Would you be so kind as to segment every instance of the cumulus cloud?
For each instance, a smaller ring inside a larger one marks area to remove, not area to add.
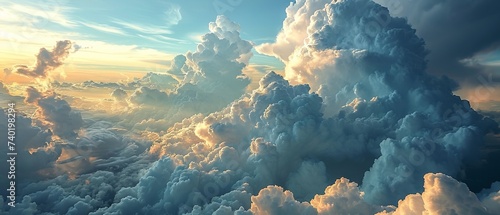
[[[57,159],[61,152],[61,150],[49,144],[52,138],[52,133],[49,131],[39,127],[32,125],[32,120],[23,114],[18,112],[16,116],[16,121],[15,125],[17,134],[15,140],[17,152],[17,160],[16,164],[18,169],[22,169],[24,171],[17,171],[16,175],[21,179],[40,179],[46,178],[45,172],[46,174],[52,166],[53,162]],[[0,111],[0,129],[2,132],[0,138],[7,140],[8,123],[6,110],[2,109]],[[8,147],[2,147],[0,150],[0,159],[7,160]],[[0,165],[0,171],[8,172],[9,164],[5,162]],[[5,196],[7,187],[4,187],[8,184],[2,184],[0,195]]]
[[[181,81],[183,76],[184,78],[185,72],[187,70],[183,70],[183,68],[186,64],[186,60],[187,60],[186,56],[182,55],[177,55],[172,61],[169,70],[166,72],[174,76],[179,78]]]
[[[289,191],[283,191],[283,188],[274,186],[270,186],[266,188],[261,190],[257,196],[252,196],[252,203],[251,210],[253,214],[260,215],[284,214],[297,215],[313,215],[317,214],[313,207],[308,203],[302,203],[295,200],[292,193]]]
[[[274,56],[285,62],[289,62],[289,58],[296,49],[304,45],[304,41],[308,36],[308,27],[311,21],[310,18],[318,10],[324,8],[325,4],[332,2],[328,0],[309,1],[305,0],[300,0],[286,8],[286,17],[284,21],[282,31],[277,36],[275,43],[265,43],[256,47],[256,50],[264,54]]]
[[[435,78],[425,73],[426,63],[426,51],[422,40],[404,19],[391,17],[388,10],[371,1],[354,0],[331,2],[311,13],[307,10],[318,4],[318,1],[301,1],[288,9],[302,5],[301,13],[294,13],[293,18],[289,17],[275,43],[270,45],[275,47],[288,46],[281,38],[286,37],[287,31],[293,37],[291,26],[304,25],[302,29],[307,29],[302,38],[302,42],[295,45],[295,49],[287,56],[286,77],[294,83],[306,83],[323,98],[325,106],[322,111],[328,116],[335,116],[345,118],[339,127],[345,127],[355,123],[358,131],[363,130],[365,141],[352,139],[353,145],[361,146],[373,156],[378,157],[372,167],[364,174],[362,186],[369,201],[388,204],[409,193],[419,191],[423,175],[430,171],[441,171],[456,176],[460,171],[460,163],[473,157],[483,136],[490,131],[498,130],[498,125],[490,119],[486,119],[472,110],[467,102],[451,94],[457,85],[446,78]],[[351,139],[356,131],[348,131],[343,134]],[[447,157],[447,163],[440,162],[438,157]],[[378,123],[382,123],[386,129],[376,129]],[[348,153],[356,151],[351,149]]]
[[[334,184],[326,188],[323,195],[317,195],[311,200],[311,204],[318,212],[318,214],[373,214],[381,210],[383,207],[377,207],[369,204],[364,201],[363,197],[364,193],[360,191],[358,186],[356,183],[352,182],[345,178],[342,178],[337,180]]]
[[[129,101],[135,108],[124,114],[132,116],[122,122],[123,125],[132,127],[146,119],[150,126],[147,130],[165,130],[165,127],[154,127],[159,124],[169,126],[178,121],[197,113],[207,114],[219,110],[244,94],[246,87],[250,84],[250,79],[244,75],[243,70],[247,65],[252,54],[251,50],[253,46],[250,42],[240,38],[239,26],[223,16],[219,16],[216,21],[209,24],[210,32],[204,35],[196,50],[175,57],[172,61],[171,66],[166,72],[168,74],[149,74],[132,85],[137,87],[129,96]],[[167,119],[169,123],[155,123]]]
[[[445,215],[458,214],[482,214],[487,215],[496,214],[499,201],[488,202],[489,200],[484,200],[481,202],[476,195],[468,190],[467,186],[444,174],[434,174],[430,173],[425,175],[424,190],[422,194],[414,194],[408,195],[405,199],[398,202],[398,207],[393,212],[382,212],[377,215],[389,214],[396,215],[403,214],[407,215],[428,214],[441,214]],[[493,193],[490,195],[494,196],[496,194]]]
[[[0,81],[0,94],[9,94],[9,92],[8,88],[4,85],[4,83]]]
[[[334,214],[352,214],[403,215],[441,214],[445,215],[460,214],[477,214],[490,215],[497,214],[500,203],[499,199],[494,197],[498,196],[498,184],[494,185],[491,190],[484,191],[489,196],[481,200],[474,194],[468,190],[467,186],[446,175],[429,173],[424,176],[424,192],[415,194],[409,194],[404,200],[400,200],[397,207],[391,206],[381,206],[371,205],[365,202],[363,198],[363,192],[360,191],[356,183],[349,182],[349,180],[344,178],[339,179],[332,185],[326,188],[324,195],[316,195],[314,199],[309,202],[299,203],[293,198],[293,194],[288,191],[283,192],[282,187],[269,187],[261,190],[258,196],[252,196],[252,206],[251,211],[255,214],[294,214],[301,210],[298,214],[317,214]],[[313,209],[307,213],[304,208]],[[289,204],[282,209],[282,204]],[[288,208],[293,210],[284,213]]]
[[[163,73],[147,73],[144,77],[135,79],[133,81],[120,83],[87,81],[75,84],[67,83],[54,83],[54,87],[82,90],[90,88],[109,88],[114,90],[120,88],[127,91],[127,108],[117,114],[121,116],[127,116],[119,124],[131,128],[140,128],[153,131],[163,131],[174,123],[197,113],[207,114],[219,110],[244,94],[251,80],[242,72],[247,66],[251,57],[253,45],[249,42],[240,38],[240,26],[223,16],[219,16],[215,22],[209,23],[209,32],[202,36],[202,40],[195,50],[174,57],[169,68]]]
[[[500,213],[500,182],[496,182],[488,189],[483,190],[479,195],[481,201],[488,212],[492,214],[496,214]]]
[[[179,55],[175,57],[168,73],[179,76],[180,83],[166,99],[167,94],[160,95],[160,92],[143,88],[139,89],[131,97],[131,101],[138,104],[145,103],[155,104],[160,103],[167,103],[188,97],[194,100],[200,100],[205,99],[220,104],[217,109],[207,108],[206,112],[210,112],[218,110],[243,94],[246,87],[249,83],[249,79],[243,75],[242,70],[248,64],[248,60],[252,55],[251,51],[252,47],[251,43],[240,38],[239,33],[239,26],[223,16],[219,16],[216,21],[209,24],[210,33],[204,35],[201,42],[198,46],[196,51],[192,52],[188,52],[184,55]],[[159,100],[156,100],[161,97],[166,97]]]
[[[60,98],[53,92],[39,92],[36,88],[32,87],[28,87],[26,90],[25,102],[37,106],[36,115],[42,124],[50,128],[54,133],[54,134],[63,138],[73,138],[77,136],[78,130],[82,127],[83,121],[80,113],[76,111],[73,111],[69,104],[64,100]]]
[[[15,96],[11,95],[11,90],[8,89],[14,87],[15,90],[15,86],[11,85],[12,86],[6,87],[8,86],[1,81],[0,82],[0,100],[4,101],[6,105],[7,102],[23,103],[21,102],[25,99],[21,96]]]
[[[169,75],[168,74],[156,73],[149,72],[143,77],[126,84],[130,87],[144,86],[152,88],[167,90],[168,89],[172,89],[176,87],[178,83],[178,81]]]
[[[6,69],[10,72],[14,72],[28,77],[37,78],[46,78],[50,72],[56,69],[62,65],[64,61],[68,56],[72,47],[72,43],[68,39],[63,41],[58,41],[52,50],[50,51],[45,48],[41,48],[36,56],[36,61],[34,65],[30,67],[26,65],[15,65],[12,69]]]
[[[17,158],[16,167],[23,170],[16,172],[16,184],[19,193],[23,192],[23,195],[18,195],[17,204],[14,209],[2,204],[1,214],[20,214],[24,213],[33,214],[49,212],[54,213],[72,214],[89,213],[106,204],[119,188],[132,186],[137,183],[135,175],[142,169],[151,163],[151,157],[144,153],[150,142],[130,138],[128,133],[115,127],[108,122],[90,120],[83,122],[80,114],[72,109],[67,102],[52,92],[40,92],[34,88],[28,88],[25,100],[37,107],[34,119],[29,118],[21,113],[17,112],[16,123],[16,132],[23,135],[16,135],[16,146]],[[7,131],[7,116],[3,109],[0,114],[0,127],[1,131]],[[6,160],[7,151],[4,146],[0,158]],[[1,164],[0,169],[7,172],[8,166]],[[6,139],[7,132],[2,132],[1,138]],[[7,196],[4,188],[0,195]]]
[[[116,101],[121,101],[127,98],[128,95],[126,91],[120,88],[118,88],[112,91],[111,95]]]

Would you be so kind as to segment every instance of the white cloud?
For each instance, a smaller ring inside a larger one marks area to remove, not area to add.
[[[126,35],[126,34],[122,29],[111,26],[105,24],[101,24],[86,22],[79,22],[80,24],[95,30],[100,31],[105,33],[109,33],[122,35]]]
[[[493,210],[488,210],[479,200],[476,195],[469,191],[466,185],[457,181],[450,177],[443,174],[434,174],[430,173],[425,175],[424,190],[422,194],[410,194],[405,199],[398,202],[398,206],[395,211],[389,213],[385,212],[379,213],[378,215],[386,214],[397,215],[402,215],[441,214],[445,215],[462,214],[468,214],[489,215],[496,214],[495,210],[489,206]],[[497,201],[492,204],[497,208],[500,201]]]
[[[15,24],[27,25],[42,28],[48,22],[55,23],[65,27],[74,27],[76,24],[67,17],[67,13],[74,9],[61,4],[60,2],[51,0],[42,5],[29,3],[25,4],[19,4],[10,2],[3,6],[0,16],[3,18],[1,22],[9,22],[12,24],[17,23]]]
[[[302,47],[305,43],[307,39],[311,20],[310,17],[317,11],[323,8],[327,4],[331,2],[330,0],[299,0],[287,7],[286,12],[287,16],[283,22],[283,28],[276,37],[276,43],[265,43],[256,47],[256,50],[260,53],[274,56],[285,62],[288,62],[291,55],[298,47]]]
[[[116,20],[112,22],[116,24],[117,24],[129,29],[145,34],[152,34],[156,35],[157,34],[172,34],[172,31],[164,27],[160,26],[145,25],[141,23],[141,24],[129,22],[121,20]]]
[[[308,203],[302,203],[295,200],[293,194],[289,191],[283,191],[283,188],[275,186],[270,186],[266,188],[261,190],[257,196],[252,196],[252,203],[251,210],[253,214],[260,215],[288,214],[293,215],[313,215],[317,214],[316,210]]]
[[[177,25],[182,19],[181,10],[180,6],[174,4],[170,4],[168,8],[166,9],[164,13],[165,17],[164,20],[165,20],[167,25]]]

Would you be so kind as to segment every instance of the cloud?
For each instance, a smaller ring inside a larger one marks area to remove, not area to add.
[[[251,43],[240,38],[238,25],[221,16],[209,25],[210,33],[206,34],[196,50],[176,59],[171,68],[182,78],[177,88],[171,91],[141,85],[128,99],[138,107],[118,123],[91,121],[75,126],[65,124],[72,118],[72,110],[65,101],[50,93],[29,89],[26,101],[38,105],[38,114],[57,135],[71,138],[59,146],[61,155],[55,165],[70,173],[53,178],[25,184],[19,188],[25,194],[21,203],[9,212],[60,213],[119,214],[123,213],[158,214],[327,214],[336,213],[359,214],[421,213],[427,211],[431,214],[487,214],[498,209],[498,183],[476,196],[464,185],[451,177],[462,179],[468,177],[461,174],[467,166],[478,162],[479,154],[486,135],[499,131],[498,124],[474,111],[468,102],[452,94],[457,84],[446,78],[437,78],[425,73],[426,64],[424,43],[404,19],[381,15],[389,13],[387,9],[369,0],[347,0],[322,2],[304,0],[290,5],[286,24],[304,32],[297,41],[272,44],[272,52],[286,62],[286,77],[270,72],[263,77],[254,91],[244,94],[249,79],[241,75],[251,54]],[[174,124],[162,132],[157,133],[152,144],[132,139],[125,130],[140,121],[146,126],[169,118],[168,104],[181,101],[175,110],[188,112]],[[372,31],[371,20],[376,17],[384,19],[388,23],[379,31]],[[288,38],[291,31],[285,26],[279,37]],[[50,113],[58,113],[64,119],[51,117]],[[65,125],[56,132],[57,125]]]
[[[67,13],[74,9],[64,5],[59,2],[55,1],[49,1],[43,5],[36,4],[29,2],[25,2],[22,4],[9,2],[4,7],[5,11],[1,11],[5,14],[3,21],[10,24],[27,25],[40,28],[45,26],[48,22],[55,23],[62,26],[67,27],[74,27],[76,23],[74,23],[68,19]]]
[[[486,189],[482,191],[479,195],[481,201],[486,209],[489,213],[494,214],[500,213],[500,183],[496,182],[491,185],[490,189]]]
[[[356,183],[352,182],[345,178],[342,178],[337,180],[334,184],[326,188],[323,195],[317,195],[311,200],[311,204],[318,212],[318,214],[373,214],[377,212],[381,211],[382,207],[378,206],[371,205],[365,202],[363,194]]]
[[[408,195],[405,199],[398,202],[398,206],[395,211],[388,213],[379,213],[379,215],[386,214],[398,215],[401,214],[441,214],[445,215],[458,214],[496,214],[496,210],[490,206],[497,207],[500,202],[489,202],[493,204],[488,207],[479,200],[476,195],[469,191],[466,185],[457,181],[449,176],[442,174],[434,174],[430,173],[425,175],[424,190],[422,194],[414,194]]]
[[[131,82],[127,84],[130,87],[144,86],[157,89],[164,90],[170,90],[176,87],[178,83],[178,81],[171,76],[167,74],[159,73],[148,72],[145,76],[137,80]]]
[[[9,92],[8,88],[4,85],[4,83],[0,81],[0,94],[9,94]]]
[[[109,33],[122,35],[126,35],[126,33],[122,30],[118,28],[111,26],[102,24],[90,23],[84,22],[80,22],[80,24],[89,28],[106,33]]]
[[[164,13],[167,26],[168,25],[176,25],[182,20],[182,16],[180,8],[180,6],[174,4],[170,4],[170,7],[167,8]]]
[[[60,155],[61,153],[61,148],[52,143],[52,133],[46,129],[33,125],[35,121],[20,112],[16,113],[15,131],[17,135],[14,140],[17,155],[16,158],[16,185],[20,188],[23,183],[30,181],[34,181],[38,182],[46,180],[51,177],[50,175],[54,173],[54,164]],[[0,130],[4,132],[0,133],[0,138],[7,140],[8,119],[7,110],[5,109],[0,109]],[[0,159],[8,160],[7,153],[11,153],[7,146],[0,149]],[[1,190],[0,195],[6,197],[7,195],[8,184],[4,183],[0,185]],[[10,165],[6,162],[1,164],[0,165],[0,171],[9,172]],[[2,205],[0,202],[2,209],[0,213],[5,214],[7,204]],[[21,202],[20,195],[18,197],[17,202]],[[18,189],[18,194],[21,191]]]
[[[111,128],[110,124],[99,123],[89,128],[88,137],[82,138],[81,144],[95,142],[95,147],[90,147],[89,157],[98,157],[94,168],[103,170],[80,175],[77,180],[68,183],[63,176],[43,182],[34,183],[23,189],[27,194],[25,203],[13,210],[34,208],[43,212],[92,211],[92,214],[117,213],[131,211],[136,213],[205,214],[219,213],[254,214],[274,214],[281,212],[304,214],[327,213],[333,211],[348,211],[353,214],[361,214],[370,211],[374,213],[385,209],[390,212],[393,208],[370,203],[356,184],[343,178],[314,197],[310,203],[296,200],[291,190],[306,196],[319,191],[315,186],[327,186],[321,182],[331,170],[343,174],[345,170],[330,168],[337,162],[344,165],[348,163],[348,169],[356,168],[356,161],[367,154],[357,142],[345,142],[350,138],[359,138],[357,134],[331,132],[349,129],[340,126],[355,115],[347,115],[342,118],[323,118],[321,113],[322,99],[316,94],[309,92],[307,85],[291,85],[276,73],[269,73],[261,80],[259,88],[246,97],[232,103],[230,107],[206,117],[196,115],[173,126],[151,149],[150,153],[163,155],[159,160],[149,164],[145,155],[127,154],[118,138],[102,129]],[[56,207],[55,202],[83,202],[77,207]],[[307,174],[314,175],[315,179],[302,177]],[[322,160],[324,166],[319,162],[311,161],[312,158]],[[489,207],[494,208],[497,203],[493,201]],[[450,210],[457,204],[448,204]],[[99,134],[90,132],[94,127]],[[28,203],[47,206],[42,208]],[[53,195],[55,199],[42,197]],[[364,172],[362,168],[354,171]],[[275,184],[283,187],[268,186]],[[126,157],[135,157],[131,161]],[[486,197],[492,192],[485,192]],[[353,204],[346,205],[346,201]]]
[[[159,26],[150,26],[142,24],[132,23],[121,20],[116,20],[112,22],[116,24],[117,24],[129,29],[139,32],[147,34],[155,34],[153,35],[160,34],[171,34],[172,32],[170,30],[162,28]]]
[[[183,97],[183,92],[190,92],[189,97],[200,94],[219,100],[221,99],[220,94],[224,93],[227,100],[221,104],[226,104],[242,95],[246,86],[249,84],[248,78],[243,75],[242,70],[248,63],[248,59],[252,54],[251,52],[252,46],[249,41],[242,40],[239,36],[239,26],[223,16],[219,16],[216,22],[209,23],[210,33],[205,34],[202,41],[199,45],[197,50],[193,52],[189,52],[184,55],[179,55],[174,58],[170,69],[166,72],[175,76],[180,80],[180,84],[173,91],[172,97]]]
[[[286,8],[286,12],[287,16],[283,22],[283,27],[277,36],[275,43],[265,43],[256,47],[256,50],[260,53],[277,57],[284,62],[288,62],[291,55],[297,48],[302,46],[308,35],[308,27],[310,24],[310,17],[318,10],[323,8],[326,4],[332,2],[328,0],[311,1],[305,0],[300,0]]]
[[[112,91],[111,95],[116,101],[122,101],[126,98],[128,97],[127,92],[120,88],[118,88]]]
[[[177,55],[173,60],[170,67],[165,74],[151,74],[137,82],[137,88],[130,96],[129,101],[138,108],[131,111],[129,115],[141,116],[137,119],[141,122],[146,118],[148,122],[161,121],[167,119],[170,125],[185,118],[198,113],[207,114],[219,110],[244,94],[251,80],[242,72],[247,66],[252,54],[251,50],[253,46],[250,42],[240,38],[239,26],[223,16],[219,16],[216,21],[209,24],[209,33],[205,34],[196,51],[190,51],[183,55]],[[128,121],[123,123],[131,126],[138,124],[136,120]],[[166,129],[149,127],[152,130]],[[148,123],[152,125],[156,123]]]
[[[28,87],[26,91],[27,94],[25,98],[25,102],[31,104],[35,105],[37,107],[36,114],[37,117],[43,125],[48,126],[54,133],[54,134],[63,138],[73,138],[77,136],[77,131],[81,128],[83,124],[83,120],[80,113],[76,111],[73,111],[69,104],[64,100],[58,97],[56,93],[50,92],[39,92],[36,88]]]
[[[442,0],[434,1],[430,0],[420,1],[417,3],[410,1],[375,0],[375,1],[387,7],[393,16],[404,17],[408,19],[408,21],[417,31],[416,33],[426,41],[426,47],[430,50],[428,71],[433,74],[440,75],[446,75],[463,84],[478,86],[484,85],[479,78],[482,77],[487,77],[491,74],[495,75],[495,79],[498,79],[493,70],[484,65],[479,64],[469,65],[463,63],[463,60],[469,59],[473,59],[498,49],[500,42],[500,32],[497,28],[491,27],[500,24],[500,15],[490,8],[498,8],[500,3],[493,0],[465,1],[466,0],[452,1],[446,1]],[[453,35],[453,37],[447,39],[437,36],[442,34]],[[485,83],[490,86],[496,83]]]
[[[370,205],[363,200],[363,193],[359,189],[357,185],[344,178],[338,180],[332,185],[325,189],[325,195],[316,195],[309,205],[309,202],[300,203],[295,200],[292,193],[288,191],[283,191],[281,187],[270,186],[260,191],[258,196],[252,196],[252,206],[251,211],[255,214],[317,214],[336,214],[349,214],[406,215],[437,214],[449,215],[456,214],[479,214],[490,215],[497,214],[500,201],[494,196],[498,196],[498,186],[488,191],[488,197],[481,200],[474,194],[467,189],[467,186],[446,175],[429,173],[424,176],[424,191],[420,194],[410,194],[403,200],[399,200],[398,207],[388,206],[380,206]],[[311,210],[308,212],[304,211],[307,209]]]
[[[115,89],[120,88],[127,91],[129,96],[126,100],[130,102],[130,107],[120,114],[130,115],[120,124],[130,128],[137,126],[149,130],[157,131],[167,129],[159,125],[170,125],[194,114],[201,113],[206,114],[219,110],[244,94],[251,80],[242,71],[248,66],[248,62],[252,55],[252,44],[248,41],[241,39],[238,25],[221,16],[214,22],[209,24],[209,33],[205,34],[197,49],[197,50],[178,55],[173,59],[165,73],[149,73],[139,79],[123,83],[87,81],[76,84],[58,84],[58,87],[68,86],[75,89],[84,89],[94,87]]]
[[[130,100],[132,103],[144,105],[155,105],[164,103],[168,103],[168,96],[166,93],[156,89],[152,89],[147,87],[142,87],[134,91],[134,92],[131,96]]]
[[[498,125],[490,119],[485,119],[474,111],[467,102],[451,94],[457,85],[447,78],[435,78],[425,73],[426,65],[426,52],[423,40],[416,36],[416,32],[404,19],[391,17],[387,9],[369,1],[361,0],[352,0],[325,4],[314,1],[302,1],[291,5],[288,10],[298,12],[289,14],[275,44],[269,44],[276,50],[294,47],[293,51],[286,54],[277,51],[271,52],[286,62],[285,75],[293,83],[306,83],[322,97],[325,105],[322,109],[326,116],[338,117],[344,120],[338,125],[341,129],[354,125],[355,130],[334,131],[351,140],[353,146],[364,146],[357,149],[349,148],[345,154],[370,152],[371,156],[378,157],[371,168],[364,174],[362,187],[369,202],[388,204],[409,193],[419,191],[423,175],[430,171],[437,171],[456,176],[460,172],[459,164],[475,156],[473,151],[478,150],[477,142],[489,131],[498,130]],[[303,29],[302,41],[291,44],[285,42],[293,39],[281,39],[302,35],[292,33],[297,25]],[[352,138],[357,131],[361,131],[362,137],[372,136],[364,140]],[[441,163],[437,157],[447,157],[448,163]],[[382,123],[386,129],[377,129],[376,123]],[[429,154],[423,146],[430,146],[432,150]],[[323,5],[311,13],[318,4]]]
[[[184,77],[186,70],[185,68],[183,71],[183,68],[186,64],[186,60],[187,60],[186,56],[182,55],[179,55],[175,56],[171,63],[170,69],[166,72],[174,76],[179,77],[182,81],[182,77]]]
[[[135,90],[141,87],[146,87],[161,90],[171,90],[178,85],[179,81],[173,78],[171,74],[148,72],[143,77],[139,78],[135,78],[127,82],[104,82],[100,81],[98,82],[91,80],[84,81],[80,83],[75,83],[61,82],[55,81],[51,83],[52,87],[63,88],[70,88],[78,90],[81,90],[93,88],[106,88],[115,89],[120,88],[124,90]]]
[[[7,70],[10,72],[14,72],[28,77],[37,78],[46,78],[50,72],[56,69],[61,66],[69,54],[72,47],[71,41],[67,40],[63,41],[58,41],[55,47],[50,51],[42,47],[39,52],[36,56],[37,58],[34,66],[30,67],[26,65],[16,65],[12,67],[14,68]]]
[[[313,207],[308,203],[302,203],[295,200],[292,193],[289,191],[285,191],[280,187],[274,186],[270,186],[261,190],[257,196],[252,196],[252,205],[251,210],[253,214],[260,215],[284,214],[297,215],[313,215],[317,214]]]

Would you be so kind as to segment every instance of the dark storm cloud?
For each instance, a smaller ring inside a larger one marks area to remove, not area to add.
[[[465,0],[423,0],[415,1],[405,0],[401,1],[395,0],[375,0],[384,6],[388,7],[392,15],[403,17],[407,17],[410,24],[417,30],[417,34],[425,40],[427,49],[430,49],[429,62],[429,70],[432,74],[441,75],[447,75],[461,83],[476,85],[482,85],[481,81],[478,77],[488,77],[489,74],[493,74],[496,80],[500,77],[498,66],[491,68],[483,65],[462,63],[461,60],[472,58],[478,55],[498,50],[500,46],[500,23],[500,2],[495,0],[479,0],[475,1]],[[498,84],[498,81],[488,83],[489,85]]]

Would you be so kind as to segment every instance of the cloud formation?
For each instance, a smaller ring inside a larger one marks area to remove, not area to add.
[[[9,94],[9,92],[8,88],[4,85],[4,83],[0,81],[0,94]]]
[[[387,0],[375,0],[375,1],[388,8],[393,16],[403,17],[407,18],[409,23],[417,30],[416,34],[423,38],[426,42],[426,48],[430,50],[428,71],[433,74],[440,75],[446,75],[450,77],[464,85],[471,85],[480,86],[485,85],[489,86],[494,85],[497,81],[484,83],[483,79],[493,75],[495,81],[500,77],[493,72],[499,68],[491,67],[467,59],[477,59],[481,55],[487,54],[500,48],[500,29],[490,26],[497,26],[500,22],[500,15],[492,8],[500,8],[499,1],[489,0],[469,1],[465,0],[451,1],[439,0],[435,1],[431,0],[427,0],[415,2],[405,0],[401,1]],[[446,39],[437,35],[454,35]]]
[[[204,35],[196,51],[190,51],[183,55],[179,55],[174,58],[166,74],[150,74],[131,85],[138,87],[130,95],[128,99],[135,108],[126,114],[132,116],[121,123],[126,126],[135,126],[140,122],[140,127],[155,131],[162,130],[176,122],[198,113],[207,114],[219,110],[243,95],[250,82],[249,78],[244,75],[243,71],[252,55],[252,44],[248,41],[241,39],[238,25],[223,16],[218,16],[216,21],[209,24],[210,32]]]
[[[60,137],[70,139],[76,137],[78,130],[83,126],[83,120],[80,113],[76,111],[73,111],[69,104],[64,100],[60,98],[53,92],[41,92],[33,87],[28,87],[26,90],[25,102],[37,106],[36,116],[40,121],[40,123],[50,128],[54,134]]]
[[[68,56],[72,47],[72,43],[68,39],[63,41],[58,41],[52,50],[50,51],[45,48],[41,48],[36,56],[36,61],[34,65],[30,67],[26,65],[16,65],[7,71],[17,73],[28,77],[37,78],[46,78],[50,72],[56,69],[63,64],[64,61]]]
[[[122,101],[127,98],[128,95],[127,92],[120,88],[118,88],[112,91],[111,95],[116,101]]]
[[[188,52],[184,55],[179,55],[175,57],[168,73],[178,77],[180,81],[179,85],[169,94],[156,91],[151,87],[138,89],[131,97],[132,102],[138,104],[146,104],[171,103],[180,99],[187,97],[193,100],[208,101],[219,104],[217,108],[207,108],[207,112],[215,111],[223,107],[243,94],[246,87],[250,81],[242,72],[243,68],[248,64],[248,60],[252,55],[251,51],[252,47],[251,43],[240,38],[239,33],[239,26],[223,16],[219,16],[216,21],[209,24],[210,33],[204,35],[201,42],[198,46],[196,51],[192,52]],[[211,104],[204,103],[206,106]],[[158,100],[156,100],[161,97],[165,97]]]
[[[47,123],[39,126],[48,127],[67,141],[60,148],[57,165],[66,170],[85,170],[76,173],[77,177],[70,178],[71,174],[24,184],[20,187],[25,195],[20,203],[7,213],[115,214],[381,214],[496,214],[500,204],[498,183],[476,195],[464,184],[451,177],[464,178],[461,174],[466,166],[478,161],[478,155],[486,135],[498,131],[498,124],[474,111],[466,101],[452,94],[457,84],[446,78],[437,78],[425,73],[426,64],[424,43],[404,19],[390,17],[387,9],[369,0],[314,1],[305,0],[290,4],[284,28],[274,44],[262,45],[262,49],[286,62],[286,77],[270,72],[261,79],[258,88],[250,93],[242,94],[249,80],[240,73],[248,62],[252,44],[239,38],[239,27],[224,17],[218,17],[195,51],[176,58],[171,70],[183,79],[173,92],[143,85],[130,96],[130,102],[163,109],[166,101],[188,101],[186,106],[198,111],[197,105],[224,101],[209,107],[202,107],[207,114],[192,114],[160,133],[152,145],[129,138],[119,126],[108,122],[91,121],[70,126],[66,120],[79,121],[65,101],[52,94],[29,89],[26,101],[39,107],[38,113]],[[136,119],[144,120],[144,124],[156,116],[136,114]],[[149,111],[161,119],[165,118],[164,112]],[[386,24],[374,29],[372,24],[382,21]],[[60,113],[65,119],[53,117],[50,113]],[[303,33],[291,35],[297,29]],[[115,95],[125,95],[117,89]]]
[[[471,109],[469,103],[451,94],[457,85],[447,78],[435,78],[424,72],[426,67],[424,41],[416,36],[416,31],[409,26],[404,19],[391,17],[388,10],[370,1],[355,0],[332,3],[315,1],[301,1],[289,8],[298,12],[284,22],[284,28],[274,44],[265,44],[260,47],[272,46],[276,50],[290,46],[288,37],[295,37],[301,34],[292,34],[292,26],[300,26],[308,31],[302,35],[302,42],[296,42],[294,51],[286,54],[273,50],[274,55],[285,56],[284,61],[288,62],[285,69],[286,77],[294,83],[306,83],[324,99],[325,106],[323,112],[328,116],[337,116],[353,122],[345,121],[339,125],[343,128],[352,123],[361,124],[355,127],[365,139],[353,139],[353,145],[359,146],[364,145],[371,155],[378,157],[371,168],[364,174],[362,186],[368,200],[374,202],[388,204],[409,193],[419,191],[422,181],[421,176],[430,171],[439,171],[456,176],[459,172],[459,164],[475,156],[473,152],[479,150],[481,137],[490,131],[498,131],[498,125],[490,119],[484,118]],[[307,10],[314,8],[316,4],[325,5],[313,13]],[[350,138],[357,131],[349,131],[344,134]],[[438,157],[447,157],[447,163],[440,162]],[[388,129],[375,129],[381,126]],[[348,153],[356,151],[351,149]]]

